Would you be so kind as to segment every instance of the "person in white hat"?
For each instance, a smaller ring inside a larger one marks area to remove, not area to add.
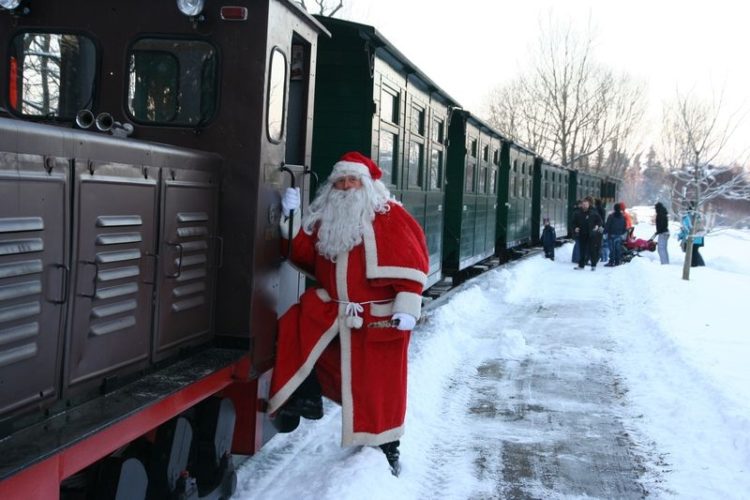
[[[429,257],[422,228],[392,196],[380,179],[382,172],[372,160],[356,151],[342,156],[302,219],[293,217],[290,260],[305,273],[315,278],[319,287],[308,289],[296,304],[280,318],[276,362],[271,383],[268,412],[277,417],[300,416],[313,419],[322,418],[322,394],[342,405],[342,446],[359,445],[381,446],[395,475],[399,469],[399,438],[403,435],[406,406],[407,352],[410,334],[420,316],[423,289],[429,267]],[[299,191],[288,188],[282,199],[281,235],[285,238],[289,235],[289,213],[300,208]]]

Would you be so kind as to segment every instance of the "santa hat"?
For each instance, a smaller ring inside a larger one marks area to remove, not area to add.
[[[382,172],[375,162],[369,158],[358,152],[354,151],[343,154],[339,161],[334,164],[330,179],[335,179],[342,176],[353,175],[367,176],[376,181],[382,177]]]

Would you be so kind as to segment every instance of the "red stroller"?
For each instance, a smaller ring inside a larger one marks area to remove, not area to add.
[[[648,251],[652,252],[656,250],[657,245],[653,238],[647,240],[635,237],[631,232],[627,237],[623,245],[623,249],[622,262],[629,262],[634,257],[639,256],[641,251]]]

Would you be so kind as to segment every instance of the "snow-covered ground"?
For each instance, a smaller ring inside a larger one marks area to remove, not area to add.
[[[708,236],[702,252],[708,267],[692,269],[690,281],[681,280],[683,256],[674,237],[669,242],[671,265],[660,266],[657,253],[646,253],[624,266],[574,272],[570,259],[571,244],[558,249],[554,263],[538,255],[484,274],[434,312],[415,330],[410,350],[409,401],[405,435],[401,445],[403,469],[400,478],[393,477],[379,448],[340,448],[340,413],[335,405],[327,405],[325,418],[316,422],[304,421],[296,432],[275,437],[240,468],[236,499],[330,498],[348,499],[641,497],[715,499],[750,498],[750,329],[746,326],[750,275],[750,231],[723,231]],[[654,231],[649,217],[641,216],[635,234],[648,239]],[[623,449],[608,453],[613,442]]]

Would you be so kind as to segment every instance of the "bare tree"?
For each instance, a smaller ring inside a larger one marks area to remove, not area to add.
[[[540,24],[540,39],[529,68],[516,80],[495,90],[489,102],[489,121],[506,133],[543,155],[566,166],[621,176],[628,164],[622,161],[627,154],[628,145],[644,113],[644,88],[626,75],[619,75],[611,69],[596,62],[593,57],[594,38],[589,28],[584,34],[577,33],[570,24],[557,23],[550,19],[547,26]]]
[[[333,17],[343,6],[343,0],[339,0],[331,2],[327,0],[311,0],[311,6],[314,10],[313,14],[329,17]],[[307,0],[299,0],[299,3],[305,10],[309,10],[307,4]]]
[[[725,118],[723,112],[723,91],[710,101],[704,101],[678,91],[673,102],[665,107],[662,134],[664,158],[671,171],[673,210],[690,218],[690,228],[686,238],[683,279],[689,280],[697,222],[701,222],[709,230],[711,218],[707,210],[709,203],[717,199],[747,199],[750,195],[750,185],[745,168],[717,166],[733,133],[740,123],[736,114]]]
[[[510,139],[527,147],[539,154],[546,157],[551,157],[555,154],[552,148],[555,144],[551,139],[551,132],[548,121],[545,117],[545,108],[539,102],[534,99],[534,94],[531,90],[534,86],[533,82],[528,80],[527,76],[523,75],[518,77],[507,85],[495,88],[491,93],[488,101],[489,122],[501,129]]]

